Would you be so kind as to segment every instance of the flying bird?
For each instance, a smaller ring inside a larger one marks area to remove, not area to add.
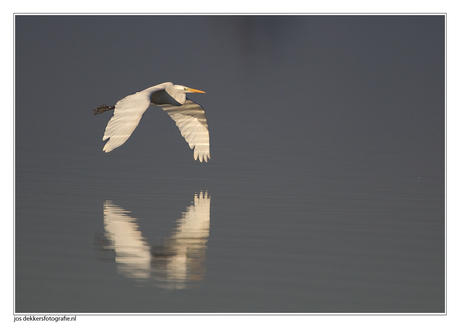
[[[114,110],[114,114],[108,123],[102,141],[108,140],[103,149],[106,153],[124,144],[131,135],[138,125],[141,118],[144,113],[151,104],[160,106],[175,122],[186,141],[194,152],[194,159],[207,162],[210,157],[209,142],[209,132],[205,112],[201,106],[186,97],[186,93],[206,93],[203,91],[194,89],[181,85],[175,85],[170,82],[165,82],[148,88],[144,90],[128,96],[120,100],[113,106],[108,106],[104,104],[94,109],[94,115],[102,113],[109,110]]]

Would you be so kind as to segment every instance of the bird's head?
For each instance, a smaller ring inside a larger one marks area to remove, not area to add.
[[[166,85],[166,91],[174,100],[180,104],[184,104],[186,100],[186,93],[204,93],[206,92],[200,90],[194,89],[181,85],[174,85],[170,83]],[[162,103],[171,103],[173,102],[163,101]],[[155,103],[159,103],[161,102],[157,102],[151,101]]]

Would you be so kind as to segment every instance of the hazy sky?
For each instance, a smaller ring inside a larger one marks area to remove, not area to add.
[[[444,130],[444,16],[213,16],[16,16],[16,146],[41,147],[45,143],[71,147],[84,143],[101,149],[103,144],[100,140],[109,117],[93,117],[90,110],[103,102],[110,105],[127,95],[167,80],[204,90],[206,94],[192,97],[206,109],[210,127],[212,150],[218,152],[217,144],[223,143],[226,148],[242,144],[282,146],[286,144],[302,146],[307,142],[366,143],[415,146],[432,151],[443,149]],[[161,137],[161,132],[152,136],[145,117],[133,136],[141,135],[145,141]],[[167,116],[157,110],[147,112],[162,122],[166,132],[174,129]],[[135,142],[130,142],[122,147],[133,147]]]

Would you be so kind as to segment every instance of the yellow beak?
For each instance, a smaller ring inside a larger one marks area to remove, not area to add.
[[[200,90],[189,88],[188,87],[188,91],[192,92],[193,93],[205,93],[205,92]]]

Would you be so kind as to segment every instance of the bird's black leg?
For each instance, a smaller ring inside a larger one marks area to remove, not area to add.
[[[104,104],[101,104],[101,105],[93,110],[94,114],[95,115],[100,114],[106,111],[111,110],[115,108],[115,106],[108,106]]]

